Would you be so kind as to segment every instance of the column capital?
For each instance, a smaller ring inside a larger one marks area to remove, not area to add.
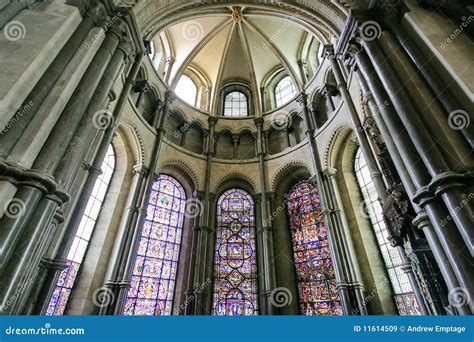
[[[165,93],[165,101],[169,101],[170,103],[174,101],[177,97],[175,93],[171,90],[167,90]]]
[[[141,163],[139,164],[135,164],[132,168],[133,175],[134,174],[140,174],[141,176],[145,176],[148,172],[148,168],[143,164]]]
[[[331,44],[327,44],[325,45],[324,45],[322,53],[323,57],[328,58],[335,58],[335,50],[333,45]]]
[[[323,175],[325,175],[327,177],[334,177],[337,173],[337,169],[330,167],[326,168],[326,169],[322,171]]]
[[[264,121],[263,117],[258,117],[254,119],[255,124],[257,127],[262,126]]]
[[[306,93],[302,92],[296,97],[296,101],[303,107],[307,107],[307,97]]]
[[[217,123],[219,119],[220,118],[218,118],[214,116],[209,116],[208,121],[209,125],[211,126],[215,126]]]
[[[40,267],[51,270],[61,270],[65,269],[68,265],[66,261],[67,260],[60,259],[42,258],[39,265]]]

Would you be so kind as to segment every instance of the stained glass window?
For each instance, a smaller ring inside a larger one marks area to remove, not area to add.
[[[137,255],[134,266],[131,281],[131,285],[127,297],[124,310],[124,315],[171,315],[178,261],[180,249],[186,196],[183,188],[177,180],[167,175],[161,175],[155,179],[152,188]]]
[[[61,273],[52,294],[46,314],[47,315],[62,315],[64,312],[73,287],[81,264],[83,259],[102,206],[115,166],[115,155],[112,145],[110,145],[101,167],[102,173],[96,181],[86,207],[66,260],[67,267]]]
[[[216,247],[215,251],[214,270],[213,315],[240,316],[258,314],[257,297],[257,273],[255,239],[255,228],[254,203],[250,194],[240,189],[230,189],[223,193],[218,200],[217,207]]]
[[[304,315],[342,315],[342,309],[341,302],[336,290],[336,281],[327,238],[327,230],[324,222],[317,185],[310,181],[301,181],[292,187],[288,194],[288,203],[287,207],[290,223],[293,251],[298,289],[300,313]]]
[[[275,96],[277,108],[287,103],[295,97],[297,92],[293,81],[290,76],[286,76],[278,83],[275,89]]]
[[[179,97],[187,103],[192,106],[196,106],[197,95],[198,91],[197,87],[190,77],[186,76],[187,75],[182,75],[176,87],[176,95]]]
[[[390,279],[395,295],[395,299],[400,315],[417,315],[421,314],[408,277],[402,269],[402,260],[397,249],[391,246],[389,242],[389,232],[383,218],[383,210],[378,197],[377,193],[364,157],[359,148],[356,155],[354,167],[359,186],[362,192],[364,203],[377,239]]]
[[[224,116],[232,117],[247,116],[248,114],[248,100],[246,95],[237,91],[229,93],[225,98],[224,105]]]

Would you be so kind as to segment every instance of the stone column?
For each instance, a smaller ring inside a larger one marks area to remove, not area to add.
[[[355,300],[357,304],[357,308],[352,309],[350,314],[354,314],[367,315],[367,311],[365,303],[365,298],[363,294],[363,285],[358,279],[354,264],[355,256],[352,254],[347,237],[346,232],[348,232],[347,226],[347,222],[341,209],[339,203],[338,191],[335,176],[338,170],[331,168],[329,168],[323,171],[328,197],[328,206],[335,230],[334,237],[337,248],[340,251],[342,268],[345,274],[346,282],[339,284],[339,287],[345,287],[354,294]]]
[[[343,284],[347,282],[342,271],[342,266],[340,252],[336,248],[334,237],[335,228],[334,228],[329,215],[327,199],[323,189],[324,185],[322,175],[321,177],[322,168],[320,159],[317,148],[316,140],[314,136],[315,131],[313,122],[312,122],[307,105],[307,99],[306,94],[301,93],[297,100],[300,104],[303,112],[303,117],[306,129],[306,134],[309,144],[312,163],[315,175],[315,179],[318,186],[320,201],[324,216],[327,229],[329,244],[335,272],[336,279],[337,283],[341,285],[338,292],[340,296],[344,314],[349,315],[351,310],[350,299],[347,289]]]
[[[357,45],[352,45],[352,52],[360,71],[359,81],[362,86],[366,83],[373,97],[369,102],[369,106],[374,114],[374,118],[379,128],[400,176],[413,204],[417,205],[413,200],[416,194],[416,189],[425,189],[428,182],[428,174],[422,165],[417,164],[419,159],[409,139],[405,136],[406,132],[397,117],[385,91],[377,77],[373,77],[375,73],[367,56]],[[433,252],[443,273],[443,277],[451,291],[455,291],[461,285],[471,292],[470,288],[472,281],[467,280],[471,277],[468,264],[469,256],[465,255],[464,243],[450,220],[441,226],[441,222],[445,221],[449,213],[433,198],[429,198],[419,204],[421,209],[425,208],[433,227],[437,240],[428,239]],[[449,260],[449,265],[443,264],[443,255]],[[431,236],[424,230],[427,237]],[[410,186],[413,190],[409,192]]]
[[[197,286],[206,282],[208,270],[207,260],[209,259],[209,254],[213,252],[209,242],[211,236],[215,233],[213,228],[210,227],[211,217],[211,200],[210,185],[212,166],[212,160],[215,153],[215,127],[219,118],[210,116],[208,121],[209,123],[209,130],[208,143],[206,151],[207,157],[205,181],[201,215],[199,223],[197,241],[196,257],[194,279],[195,277],[194,285]],[[208,302],[209,291],[202,291],[197,294],[196,299],[195,314],[197,315],[210,314],[210,312],[206,312],[206,302]]]
[[[132,231],[131,243],[128,249],[124,250],[126,257],[126,261],[122,277],[120,283],[120,288],[118,292],[116,305],[114,311],[114,315],[121,315],[123,310],[130,283],[131,276],[137,253],[142,231],[144,221],[153,183],[155,180],[156,170],[158,163],[163,138],[166,131],[165,126],[169,116],[170,104],[175,98],[174,92],[168,90],[165,94],[165,99],[162,112],[160,116],[155,116],[155,126],[157,130],[157,134],[154,146],[151,154],[151,158],[149,166],[149,172],[145,181],[144,192],[140,200],[140,208],[138,212],[138,216],[132,227],[128,229]]]
[[[89,12],[84,14],[84,18],[78,27],[25,100],[22,107],[27,109],[19,119],[16,124],[2,134],[0,134],[0,156],[12,158],[12,153],[22,157],[26,153],[26,149],[32,144],[31,135],[36,139],[40,128],[40,122],[30,128],[30,123],[32,119],[42,115],[37,113],[41,108],[46,107],[44,111],[48,114],[57,107],[58,98],[64,99],[66,95],[64,84],[75,83],[73,80],[73,75],[80,78],[90,60],[100,46],[101,40],[94,44],[90,44],[88,49],[86,49],[87,40],[91,40],[102,30],[97,27],[93,29],[94,24],[98,19],[98,17]],[[35,145],[39,145],[40,149],[42,144],[35,139]],[[78,54],[78,46],[82,47]],[[14,147],[18,152],[11,151]],[[58,109],[58,116],[62,110]],[[49,98],[50,104],[46,103]],[[43,118],[42,122],[47,121]],[[57,89],[55,93],[53,89]],[[22,165],[21,161],[17,161]]]
[[[239,134],[234,134],[236,133],[232,134],[233,150],[233,157],[234,159],[238,159],[238,150],[239,138]]]
[[[6,24],[10,21],[15,18],[15,16],[19,14],[22,10],[26,8],[35,2],[34,0],[10,0],[10,3],[4,7],[0,10],[0,29],[3,29]]]
[[[329,112],[333,113],[335,110],[335,106],[334,102],[332,98],[332,91],[328,88],[327,84],[323,89],[322,93],[326,99],[326,102],[328,106]]]
[[[347,85],[340,69],[334,53],[334,50],[332,46],[325,46],[324,54],[329,61],[335,78],[337,83],[337,87],[346,105],[353,129],[353,130],[366,161],[373,182],[382,201],[386,195],[386,191],[385,184],[383,180],[381,172],[379,171],[377,163],[370,147],[369,141],[364,133],[364,129],[356,109],[347,88]]]
[[[266,315],[273,315],[276,309],[274,308],[275,298],[272,298],[272,292],[275,287],[276,278],[275,273],[272,222],[268,212],[268,202],[266,188],[265,157],[266,152],[265,151],[263,141],[263,118],[259,117],[254,120],[257,127],[257,153],[259,160],[260,190],[261,217],[262,219],[261,234],[262,238],[263,274],[264,277],[263,282],[264,287],[263,290]]]
[[[198,294],[204,290],[198,286],[202,286],[202,284],[194,284],[195,277],[197,257],[197,253],[199,238],[199,230],[200,232],[199,223],[200,218],[197,214],[194,219],[192,230],[192,237],[191,250],[188,275],[188,280],[185,298],[184,315],[194,315],[196,311],[196,301]],[[196,197],[197,203],[202,203],[203,198],[204,194],[201,192],[197,192]],[[212,286],[212,284],[208,284]]]
[[[124,264],[124,260],[128,255],[127,251],[130,247],[129,243],[131,234],[130,228],[133,221],[133,217],[138,213],[139,197],[149,170],[142,164],[135,164],[132,171],[133,175],[125,205],[125,212],[121,218],[115,239],[104,279],[105,281],[103,287],[107,293],[113,293],[113,299],[118,295],[122,286],[129,286],[131,283],[122,280],[120,276],[120,266]],[[99,315],[113,314],[115,303],[111,302],[100,306]]]
[[[416,66],[424,79],[436,95],[436,99],[440,101],[446,113],[449,114],[462,109],[459,103],[446,87],[438,73],[431,65],[432,64],[426,62],[426,58],[410,38],[402,26],[396,21],[392,21],[390,27],[391,31],[393,32],[398,42],[402,46],[406,53]],[[460,128],[462,133],[472,149],[474,148],[474,131],[466,125]],[[448,116],[446,116],[446,120],[448,120]]]
[[[468,172],[459,172],[451,170],[434,137],[428,132],[415,107],[412,99],[396,76],[396,71],[392,69],[386,61],[386,57],[376,42],[362,40],[363,45],[383,85],[386,89],[400,119],[403,123],[408,135],[431,177],[430,182],[422,189],[418,189],[415,202],[422,203],[426,198],[434,195],[441,198],[448,210],[472,257],[474,253],[474,230],[469,228],[474,224],[474,216],[471,206],[464,206],[460,205],[467,196],[466,190],[472,188],[472,175]]]
[[[362,152],[364,156],[373,182],[382,204],[387,200],[387,193],[385,184],[381,173],[379,169],[368,140],[356,109],[348,91],[346,83],[344,79],[338,63],[335,57],[333,46],[326,46],[324,52],[329,61],[336,80],[338,89],[341,94],[348,109],[348,113],[351,120],[352,126]],[[421,311],[424,314],[428,314],[418,286],[413,274],[413,270],[406,267],[405,268],[407,272],[413,289],[418,300]],[[401,257],[409,267],[411,267],[403,250],[398,248]]]
[[[138,93],[138,96],[136,101],[135,106],[137,109],[139,108],[143,100],[144,96],[144,94],[150,92],[151,90],[147,80],[143,80],[139,82],[133,87],[133,90]]]
[[[68,188],[67,177],[72,180],[77,173],[77,166],[74,170],[73,156],[77,157],[77,165],[82,159],[77,153],[85,154],[84,147],[88,144],[79,143],[90,130],[89,118],[93,115],[89,112],[83,114],[84,106],[87,102],[87,94],[83,93],[81,86],[87,80],[93,81],[95,77],[97,86],[93,94],[94,87],[88,92],[92,95],[88,109],[101,107],[122,67],[123,59],[123,52],[114,54],[122,35],[113,29],[108,33],[103,45],[94,59],[98,63],[89,68],[75,93],[85,96],[84,102],[76,99],[71,112],[66,112],[62,115],[43,148],[34,166],[46,174],[54,173],[62,187]],[[24,228],[17,231],[19,237],[23,229],[23,238],[36,240],[36,245],[41,244],[41,249],[28,243],[16,248],[16,253],[23,257],[21,262],[17,263],[14,267],[10,266],[8,271],[4,275],[11,274],[12,281],[7,291],[14,291],[16,283],[20,278],[25,279],[26,265],[36,265],[46,249],[51,235],[42,228],[51,226],[51,221],[58,206],[64,203],[64,199],[49,196],[45,196],[36,207],[36,211],[28,222],[24,222]],[[103,72],[96,75],[92,74],[92,70],[102,67]],[[25,205],[32,205],[26,198]],[[24,290],[24,296],[28,296],[28,291]],[[72,127],[64,127],[70,123]],[[28,191],[33,195],[36,191]],[[10,295],[6,292],[6,298]],[[77,114],[78,118],[72,116]]]
[[[298,65],[300,69],[300,72],[302,76],[303,80],[303,84],[306,84],[308,81],[308,75],[307,68],[308,64],[306,60],[304,59],[299,59],[298,61]]]

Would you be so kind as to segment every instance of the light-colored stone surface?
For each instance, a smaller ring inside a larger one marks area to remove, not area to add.
[[[4,127],[12,117],[50,64],[81,21],[81,17],[77,8],[63,4],[51,3],[44,10],[36,9],[25,9],[9,24],[17,26],[16,34],[9,35],[10,39],[4,34],[0,35],[0,58],[2,65],[0,72],[0,127]]]
[[[47,98],[42,104],[30,124],[23,133],[22,139],[15,147],[8,158],[11,161],[17,163],[26,168],[30,168],[36,157],[40,151],[48,136],[69,100],[81,78],[86,70],[104,38],[103,29],[94,27],[86,38],[83,44],[79,47],[78,52],[72,59],[63,73],[49,93]]]
[[[456,86],[460,88],[459,92],[453,91],[454,95],[459,98],[465,93],[471,101],[471,107],[474,100],[474,74],[472,71],[474,64],[474,52],[473,45],[464,31],[463,25],[456,25],[449,19],[422,9],[416,8],[406,14],[403,20],[404,25],[415,40],[424,51],[430,62],[439,68],[444,70],[444,75],[441,71],[439,76],[443,77],[451,90]],[[464,21],[465,25],[474,25],[474,16],[470,16]]]

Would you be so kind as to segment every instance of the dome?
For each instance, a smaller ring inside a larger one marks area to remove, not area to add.
[[[219,96],[226,87],[247,88],[249,92],[259,96],[252,96],[254,112],[270,110],[282,104],[277,101],[270,101],[265,105],[265,98],[263,94],[268,88],[275,88],[282,79],[286,78],[289,87],[293,87],[291,95],[300,93],[319,65],[319,53],[322,46],[321,41],[327,39],[321,31],[312,32],[297,20],[296,16],[277,14],[255,7],[245,7],[229,6],[215,10],[210,14],[204,13],[167,26],[155,34],[151,40],[152,56],[155,67],[162,78],[174,90],[184,74],[193,80],[197,87],[202,87],[209,97],[207,105],[200,108],[206,111],[213,112],[219,111]]]

